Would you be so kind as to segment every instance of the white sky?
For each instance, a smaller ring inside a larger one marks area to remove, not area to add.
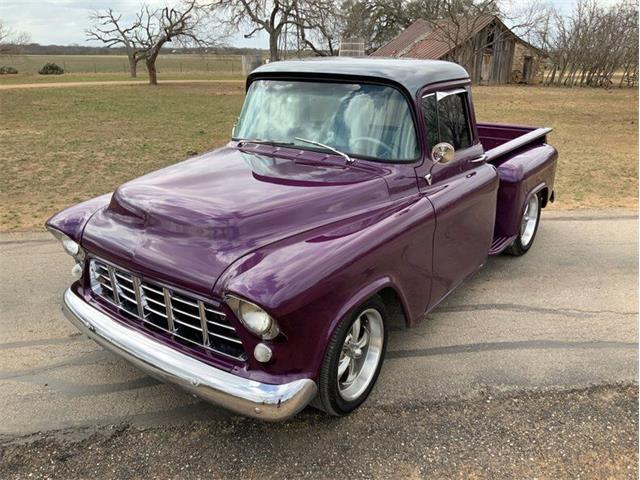
[[[84,33],[89,24],[89,15],[93,10],[112,8],[126,15],[132,15],[140,6],[142,0],[0,0],[0,19],[10,28],[15,31],[26,32],[30,35],[33,42],[43,44],[55,44],[66,45],[70,44],[91,45],[98,45],[98,43],[87,42]],[[244,39],[242,35],[238,34],[228,41],[232,46],[243,47],[268,48],[266,37],[260,33],[251,39]],[[576,0],[556,0],[551,2],[563,11],[570,11]],[[147,0],[146,3],[153,7],[163,7],[167,0]],[[507,0],[503,2],[507,8],[509,4],[517,5],[528,0]],[[607,5],[614,4],[615,0],[598,0],[600,4]]]

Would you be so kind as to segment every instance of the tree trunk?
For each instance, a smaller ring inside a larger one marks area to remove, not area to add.
[[[129,58],[130,73],[130,77],[132,78],[136,78],[137,76],[137,60],[132,57]]]
[[[269,36],[270,61],[278,61],[279,59],[278,44],[278,36],[275,32],[271,32]]]
[[[155,56],[147,59],[146,62],[147,69],[149,77],[149,84],[152,85],[157,85],[157,77],[156,64],[155,66],[156,61],[156,57]]]

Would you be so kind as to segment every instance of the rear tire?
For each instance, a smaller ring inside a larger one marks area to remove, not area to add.
[[[504,251],[508,254],[515,256],[521,256],[528,252],[532,245],[535,239],[540,221],[541,211],[541,197],[538,192],[530,197],[526,205],[521,218],[520,230],[514,242]]]
[[[318,395],[311,405],[333,416],[344,416],[356,409],[365,401],[375,384],[383,364],[387,340],[387,313],[384,303],[379,296],[375,296],[368,300],[343,319],[334,332],[329,342],[321,368],[318,383]]]

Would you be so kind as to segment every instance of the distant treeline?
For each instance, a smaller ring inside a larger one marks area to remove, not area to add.
[[[73,45],[42,45],[34,43],[17,46],[14,53],[37,55],[126,55],[126,50],[122,48],[93,47],[89,46]],[[266,50],[247,48],[225,47],[213,47],[204,49],[192,48],[162,48],[162,54],[202,54],[200,53],[227,55],[240,55],[263,54],[267,52]]]

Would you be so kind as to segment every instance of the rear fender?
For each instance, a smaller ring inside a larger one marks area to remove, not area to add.
[[[497,167],[500,183],[498,194],[496,217],[495,237],[510,237],[518,234],[520,222],[524,207],[531,196],[547,188],[547,199],[552,195],[557,161],[557,152],[554,147],[545,144],[520,153],[506,161]]]

